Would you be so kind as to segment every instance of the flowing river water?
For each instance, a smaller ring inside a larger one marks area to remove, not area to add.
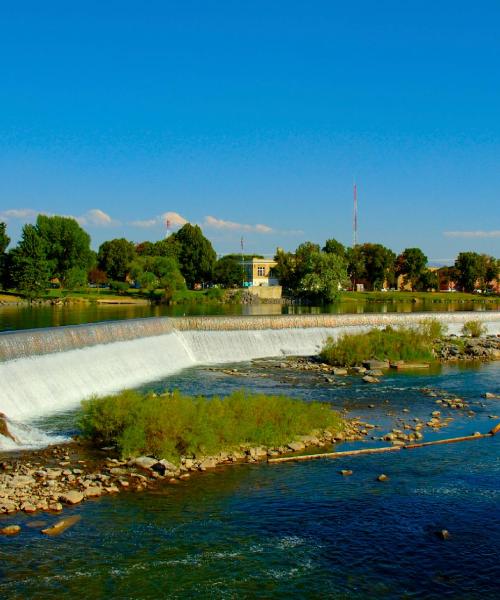
[[[246,464],[210,470],[176,486],[161,486],[152,491],[100,498],[65,510],[65,515],[78,515],[82,519],[58,537],[46,538],[39,529],[61,518],[49,514],[0,516],[0,524],[18,522],[23,530],[17,537],[0,537],[0,596],[6,598],[209,598],[497,598],[500,567],[500,436],[465,443],[384,454],[280,464]],[[500,363],[441,366],[429,372],[388,373],[379,385],[367,385],[354,376],[333,384],[307,373],[287,370],[272,362],[255,363],[243,360],[220,369],[196,363],[141,385],[145,389],[176,389],[195,394],[224,394],[243,388],[327,402],[337,409],[379,426],[374,435],[380,435],[404,420],[418,417],[426,421],[436,408],[454,419],[442,432],[425,431],[425,440],[487,431],[500,420],[500,400],[482,398],[485,391],[500,394]],[[76,408],[69,404],[66,409],[33,417],[31,422],[39,431],[69,435],[75,431]],[[425,388],[458,396],[468,403],[467,410],[442,409],[435,397],[421,392]],[[339,445],[337,449],[375,445],[381,442],[370,440]],[[445,528],[451,533],[445,542],[435,534]],[[353,469],[352,477],[342,477],[339,469]],[[376,479],[381,472],[390,476],[384,483]]]

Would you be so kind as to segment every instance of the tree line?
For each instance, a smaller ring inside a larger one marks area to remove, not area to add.
[[[0,285],[5,289],[16,289],[30,298],[40,297],[51,284],[68,289],[76,289],[90,284],[99,287],[106,285],[118,292],[125,292],[131,284],[150,294],[161,290],[162,298],[168,301],[176,291],[207,284],[216,284],[222,287],[240,286],[245,277],[240,254],[230,254],[218,259],[210,241],[205,237],[199,226],[188,223],[167,238],[155,242],[147,241],[136,244],[124,238],[105,241],[96,252],[91,249],[91,237],[73,218],[39,215],[35,223],[23,226],[21,238],[16,246],[8,250],[10,241],[5,223],[0,223]],[[287,294],[328,302],[337,298],[341,289],[355,289],[358,283],[370,290],[396,287],[400,275],[405,286],[417,291],[439,289],[437,274],[427,268],[428,259],[420,248],[408,248],[398,255],[381,244],[367,243],[348,248],[335,239],[328,239],[323,247],[311,242],[302,243],[294,252],[276,251],[274,273]],[[490,282],[498,278],[500,261],[494,257],[473,252],[461,252],[452,267],[441,270],[443,276],[456,283],[460,290],[471,292],[478,287],[485,290]],[[245,260],[258,255],[245,255]]]
[[[364,289],[373,290],[396,288],[400,277],[405,288],[414,291],[430,291],[439,289],[438,274],[427,267],[428,259],[420,248],[407,248],[398,256],[390,249],[380,244],[368,243],[347,247],[335,239],[329,239],[322,248],[317,244],[310,242],[303,243],[292,253],[279,249],[275,257],[277,264],[274,271],[284,288],[291,294],[296,296],[315,297],[320,300],[332,301],[338,296],[341,289],[356,289],[356,284],[362,284]],[[491,282],[498,279],[500,267],[500,261],[494,257],[473,252],[461,252],[452,267],[447,267],[442,274],[448,281],[456,283],[459,289],[469,292],[479,289],[486,291]]]
[[[10,241],[5,223],[0,223],[0,285],[5,289],[16,289],[29,298],[39,297],[53,284],[68,289],[77,289],[91,284],[98,287],[107,285],[115,291],[122,292],[128,289],[131,283],[147,292],[161,290],[163,299],[169,300],[175,291],[215,282],[223,286],[241,285],[244,275],[240,257],[229,255],[218,260],[211,243],[203,234],[199,226],[187,224],[167,238],[156,242],[147,241],[137,244],[122,238],[105,241],[95,253],[90,247],[91,237],[73,218],[39,215],[35,223],[23,226],[21,238],[15,247],[7,251]]]

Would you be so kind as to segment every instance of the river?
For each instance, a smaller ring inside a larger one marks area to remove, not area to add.
[[[24,526],[20,536],[0,539],[0,594],[5,598],[72,598],[82,595],[96,599],[161,598],[452,598],[497,598],[500,564],[500,436],[489,439],[391,454],[278,465],[235,465],[200,474],[189,481],[140,494],[124,493],[67,509],[65,515],[81,515],[81,520],[59,537],[48,539],[39,532],[43,524],[61,518],[54,515],[0,517],[0,522],[15,522]],[[265,376],[250,363],[233,365],[243,372],[232,376],[197,366],[145,387],[176,388],[189,393],[223,394],[242,387],[324,401],[388,430],[402,417],[427,418],[436,407],[435,399],[420,393],[425,386],[460,396],[468,402],[473,417],[465,411],[443,410],[455,419],[443,432],[426,434],[427,439],[487,430],[500,419],[489,418],[500,413],[500,401],[482,399],[484,390],[500,392],[500,370],[498,364],[446,367],[425,374],[388,374],[379,386],[367,386],[353,376],[342,381],[348,385],[329,385],[302,374],[269,367]],[[38,426],[70,432],[74,427],[74,411],[40,420]],[[435,533],[446,528],[452,537],[444,542]],[[352,477],[341,477],[339,469],[353,469]],[[390,478],[384,483],[375,480],[381,472]]]

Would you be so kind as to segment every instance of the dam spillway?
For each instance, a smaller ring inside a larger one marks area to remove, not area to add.
[[[309,355],[317,353],[328,336],[336,336],[347,330],[361,330],[389,325],[414,325],[426,319],[438,319],[449,326],[450,332],[458,332],[466,320],[481,320],[486,324],[490,333],[500,334],[500,312],[455,312],[451,313],[425,313],[341,315],[296,315],[241,317],[202,317],[150,318],[4,333],[0,334],[0,410],[11,418],[23,421],[51,413],[74,408],[83,399],[92,395],[102,395],[160,380],[182,369],[201,364],[225,364],[258,358],[290,355]]]

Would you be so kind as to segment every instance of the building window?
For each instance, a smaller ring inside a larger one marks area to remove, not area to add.
[[[265,267],[261,266],[257,267],[257,276],[262,277],[266,276],[265,275]]]

